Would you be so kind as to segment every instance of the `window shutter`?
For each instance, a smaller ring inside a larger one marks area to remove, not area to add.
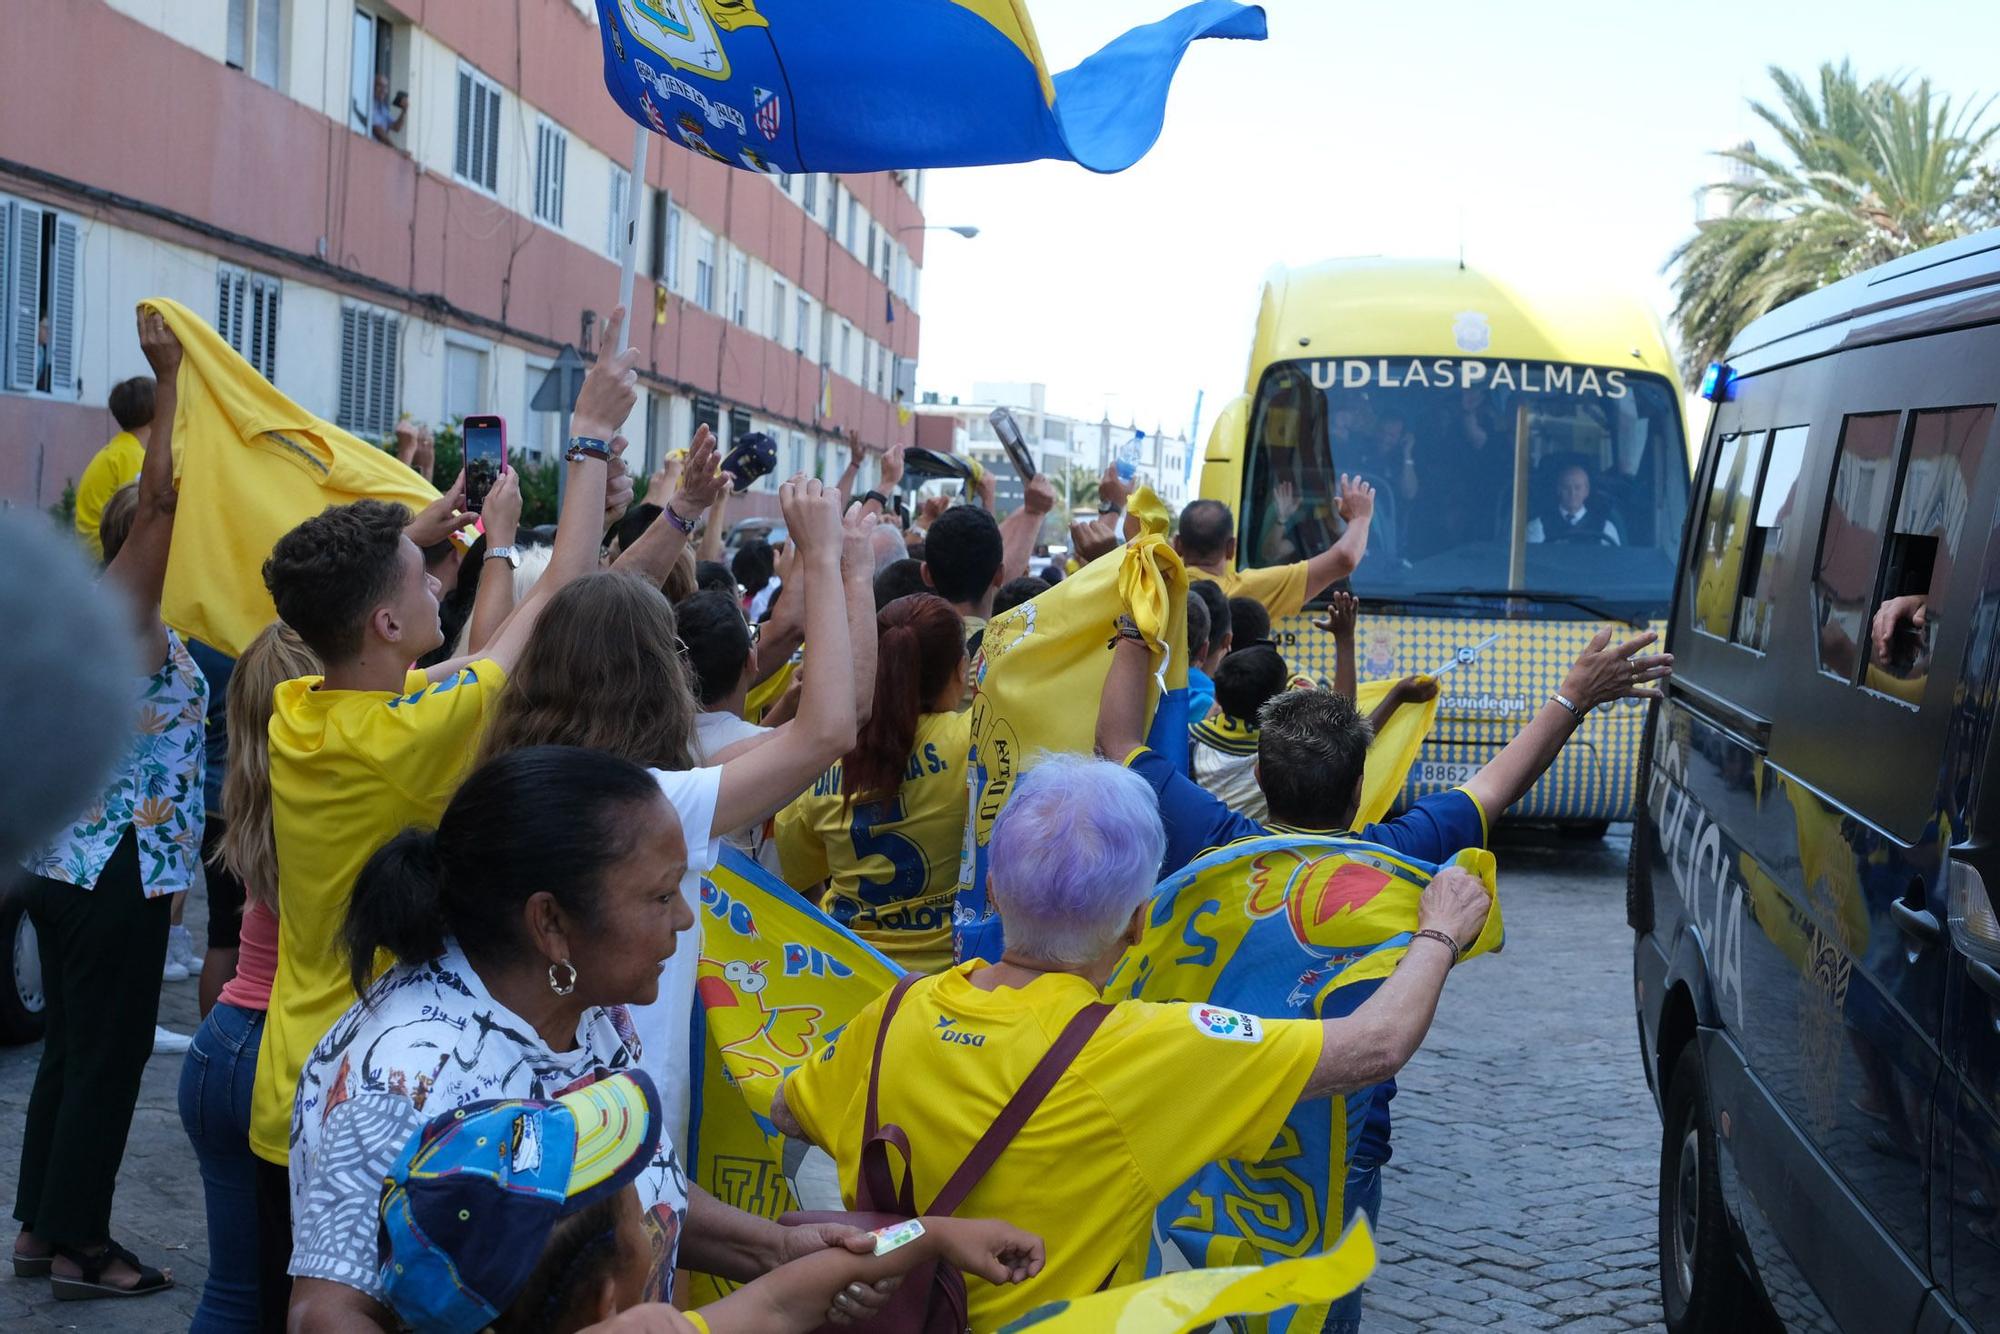
[[[668,201],[666,192],[656,191],[651,194],[650,207],[651,223],[648,250],[648,272],[657,284],[663,282],[665,275],[666,236]]]
[[[41,261],[40,235],[43,210],[24,203],[13,204],[13,229],[11,253],[7,257],[11,272],[12,324],[7,352],[6,388],[29,393],[36,387]]]
[[[486,109],[486,130],[484,172],[482,180],[488,190],[497,190],[497,149],[500,125],[500,95],[497,87],[489,87],[484,90]]]
[[[368,390],[366,419],[369,432],[378,435],[383,433],[382,421],[389,410],[392,389],[388,366],[387,316],[373,311],[368,317],[369,331],[368,349],[369,361]]]
[[[246,31],[248,19],[248,0],[229,0],[227,11],[227,29],[225,62],[239,71],[247,67],[247,52]]]
[[[276,279],[256,278],[251,281],[249,349],[247,354],[250,361],[267,380],[275,381],[276,335],[280,285]]]
[[[275,88],[279,82],[280,48],[280,0],[257,0],[257,18],[254,37],[254,55],[253,76],[260,81]]]
[[[555,167],[553,185],[552,213],[555,224],[560,227],[563,221],[565,194],[567,136],[557,129],[554,133],[555,152],[554,157]]]
[[[341,331],[336,422],[345,429],[358,429],[360,404],[360,326],[363,312],[353,307],[343,307],[341,313]]]
[[[471,135],[472,154],[469,178],[478,183],[485,184],[484,165],[486,137],[488,133],[487,101],[484,86],[474,79],[472,86],[474,113]]]
[[[78,225],[70,219],[58,217],[56,224],[51,291],[50,340],[51,371],[50,393],[71,397],[75,395],[75,355],[76,290],[80,237]]]
[[[454,169],[456,174],[463,178],[470,178],[473,169],[472,142],[472,107],[473,87],[469,73],[462,69],[458,72],[455,164]]]

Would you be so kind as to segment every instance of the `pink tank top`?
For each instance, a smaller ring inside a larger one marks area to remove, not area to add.
[[[252,904],[246,908],[241,928],[236,973],[223,987],[218,1000],[245,1009],[264,1011],[268,1009],[277,958],[279,929],[275,910],[261,904]]]

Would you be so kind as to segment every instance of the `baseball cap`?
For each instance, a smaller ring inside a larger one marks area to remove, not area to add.
[[[431,1120],[413,1136],[383,1185],[378,1239],[382,1257],[381,1281],[389,1306],[416,1330],[471,1334],[499,1318],[529,1279],[557,1222],[625,1188],[654,1160],[661,1134],[658,1090],[642,1071],[613,1074],[552,1100],[498,1100],[468,1104]]]

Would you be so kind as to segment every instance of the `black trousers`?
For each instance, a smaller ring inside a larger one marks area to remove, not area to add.
[[[93,889],[33,876],[22,885],[27,912],[36,929],[47,1010],[46,1035],[22,1137],[15,1217],[45,1242],[61,1246],[92,1248],[108,1239],[113,1195],[146,1063],[151,1055],[169,927],[171,896],[144,897],[134,833],[129,828]]]
[[[258,1158],[255,1165],[255,1185],[258,1220],[260,1269],[259,1290],[263,1329],[276,1331],[285,1329],[292,1281],[288,1269],[292,1250],[289,1169]]]

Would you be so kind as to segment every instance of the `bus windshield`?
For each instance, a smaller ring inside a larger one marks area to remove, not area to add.
[[[1337,541],[1345,527],[1338,508],[1338,475],[1357,474],[1376,488],[1376,506],[1366,558],[1351,580],[1353,591],[1378,611],[1433,615],[1656,619],[1666,616],[1688,492],[1688,464],[1679,406],[1667,379],[1627,370],[1518,360],[1395,357],[1324,359],[1276,364],[1264,376],[1250,422],[1239,562],[1268,566],[1307,558]]]

